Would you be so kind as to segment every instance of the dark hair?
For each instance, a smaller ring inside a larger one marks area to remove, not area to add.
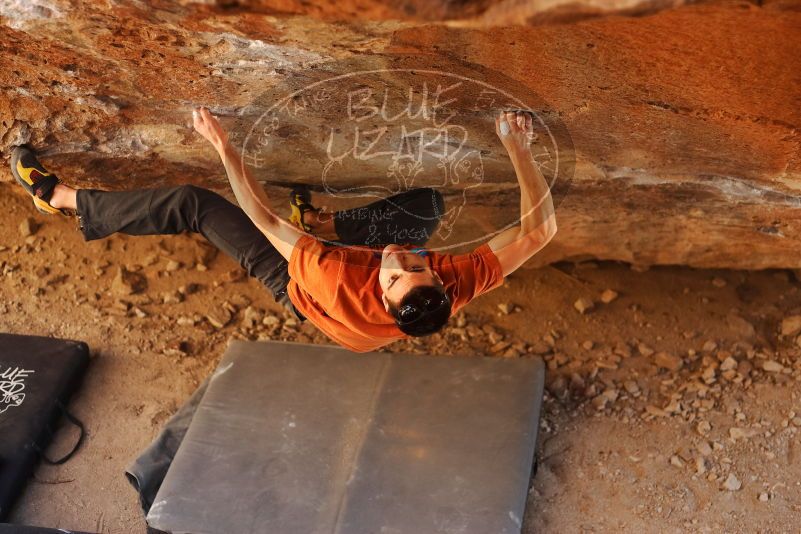
[[[419,286],[412,289],[403,297],[397,307],[390,306],[390,312],[395,319],[396,324],[402,332],[410,336],[419,337],[430,335],[442,329],[449,319],[451,312],[451,302],[443,287],[439,286]]]

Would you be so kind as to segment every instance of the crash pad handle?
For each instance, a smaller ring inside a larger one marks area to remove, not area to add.
[[[51,465],[59,465],[64,463],[70,459],[80,449],[85,437],[85,428],[82,422],[72,415],[61,402],[56,402],[56,405],[60,410],[63,416],[72,424],[78,427],[80,433],[76,443],[71,451],[58,460],[53,460],[49,458],[44,450],[35,443],[33,444],[33,448],[41,457],[45,462]]]

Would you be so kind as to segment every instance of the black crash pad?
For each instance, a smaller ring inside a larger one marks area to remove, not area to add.
[[[8,517],[12,506],[21,493],[36,464],[39,455],[47,446],[62,416],[66,414],[66,405],[71,395],[78,387],[89,362],[89,351],[86,343],[42,337],[7,334],[0,334],[0,521]]]
[[[148,514],[148,525],[165,532],[220,533],[428,533],[510,533],[520,531],[535,449],[544,374],[542,360],[419,356],[381,353],[355,354],[339,348],[287,343],[233,342],[216,370]]]

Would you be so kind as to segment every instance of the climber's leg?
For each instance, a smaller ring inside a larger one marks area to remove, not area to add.
[[[423,246],[434,233],[444,213],[444,203],[442,195],[436,190],[431,188],[416,188],[389,197],[358,208],[340,211],[332,214],[327,222],[331,224],[340,244],[350,245],[385,246],[390,244]]]
[[[78,190],[76,196],[76,208],[82,231],[86,240],[100,239],[116,232],[132,235],[176,234],[186,231],[199,233],[221,250],[236,260],[249,274],[263,283],[273,294],[276,300],[290,306],[285,292],[289,278],[286,261],[251,221],[241,209],[214,192],[191,185],[118,192],[108,192],[93,190]]]

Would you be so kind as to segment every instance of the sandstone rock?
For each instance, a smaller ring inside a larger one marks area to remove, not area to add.
[[[615,291],[610,289],[606,289],[600,294],[600,299],[604,304],[608,304],[612,302],[618,298],[619,294]]]
[[[727,315],[727,322],[731,330],[735,332],[743,339],[751,339],[755,337],[756,333],[754,326],[747,320],[741,316],[735,313],[731,313]]]
[[[749,376],[753,368],[753,364],[748,360],[742,360],[738,363],[737,370],[738,373],[745,377]]]
[[[700,436],[706,436],[711,430],[712,426],[708,421],[700,420],[696,426],[696,430]]]
[[[506,341],[499,341],[490,347],[490,353],[497,354],[502,352],[509,348],[511,344]]]
[[[498,308],[501,314],[508,315],[517,311],[517,306],[512,303],[502,303],[498,304]]]
[[[612,354],[608,354],[598,359],[597,359],[595,363],[598,368],[614,370],[619,368],[620,357],[616,355]]]
[[[654,362],[657,366],[674,372],[680,370],[683,365],[683,360],[678,356],[665,352],[658,352],[654,357]]]
[[[703,475],[707,470],[706,460],[702,457],[697,457],[695,462],[696,464],[696,474],[699,475]]]
[[[227,308],[221,307],[220,309],[214,312],[207,314],[206,318],[211,325],[215,328],[220,329],[226,326],[231,322],[232,318],[232,314]]]
[[[789,337],[793,336],[801,332],[801,315],[793,315],[784,318],[781,323],[780,331],[782,336]]]
[[[729,430],[729,435],[732,440],[747,439],[759,435],[759,430],[750,428],[731,427]]]
[[[623,384],[625,390],[630,394],[634,395],[640,392],[639,386],[636,381],[632,380],[626,380]]]
[[[723,484],[724,488],[729,491],[736,491],[741,490],[742,484],[739,480],[734,473],[730,473]]]
[[[613,388],[609,388],[597,396],[592,399],[592,403],[597,410],[602,410],[606,408],[608,404],[616,401],[618,397],[619,393],[617,389]]]
[[[185,341],[172,341],[163,349],[163,355],[181,358],[189,354],[191,350],[191,346],[189,342]]]
[[[779,373],[784,370],[784,366],[777,362],[773,360],[766,360],[762,363],[762,367],[766,372],[775,373]]]
[[[238,268],[225,272],[220,279],[224,282],[237,282],[243,280],[246,275],[245,270]]]
[[[554,241],[532,263],[592,257],[637,263],[760,268],[797,267],[801,222],[791,215],[800,160],[796,158],[797,92],[790,80],[773,73],[798,72],[799,56],[794,33],[800,14],[787,2],[765,2],[746,10],[737,2],[679,7],[644,17],[594,18],[569,29],[549,24],[613,13],[649,12],[684,2],[540,2],[477,1],[473,2],[362,2],[161,2],[147,8],[90,0],[76,4],[59,1],[58,16],[44,18],[22,1],[3,3],[3,66],[25,55],[23,64],[0,71],[2,86],[25,88],[0,94],[0,152],[25,141],[59,156],[59,172],[76,178],[76,185],[131,188],[193,174],[203,186],[223,185],[221,167],[201,140],[186,131],[189,107],[205,103],[242,137],[267,106],[262,102],[305,87],[317,66],[332,67],[331,75],[393,66],[413,55],[413,64],[466,75],[466,65],[479,64],[482,82],[547,100],[546,118],[551,124],[561,118],[578,151],[566,146],[564,159],[581,179],[572,183],[572,202],[559,212],[561,230]],[[464,243],[478,231],[477,218],[498,229],[512,215],[517,186],[485,116],[468,128],[469,149],[483,155],[484,179],[464,213],[453,225],[453,239]],[[322,135],[332,123],[345,126],[341,109],[334,108],[304,117],[269,138],[283,142],[273,156],[279,165],[250,151],[248,160],[268,186],[318,179],[326,155]],[[388,174],[386,161],[364,159],[361,173],[343,165],[348,187],[360,187]],[[478,100],[466,89],[453,107],[464,116]],[[410,74],[398,74],[390,82],[400,89]],[[420,22],[459,19],[458,23],[420,26]],[[450,184],[450,199],[460,196],[459,184]],[[6,165],[0,176],[11,179]],[[270,16],[253,16],[249,8]],[[348,20],[347,28],[331,21]],[[502,40],[495,24],[504,26]]]
[[[141,274],[130,271],[123,267],[119,267],[115,276],[112,282],[111,289],[114,294],[125,296],[140,293],[146,289],[147,285],[147,279]]]
[[[197,322],[194,318],[190,317],[182,316],[176,320],[176,323],[180,326],[194,326]]]
[[[127,301],[121,299],[116,299],[107,310],[111,315],[122,317],[128,316],[128,312],[131,307],[131,303]]]
[[[594,308],[594,304],[592,300],[584,297],[581,297],[574,302],[574,307],[579,313],[584,314],[588,312]]]
[[[622,358],[630,358],[632,354],[631,349],[627,343],[622,342],[617,344],[616,344],[612,352]]]
[[[645,412],[650,415],[656,417],[668,417],[670,414],[664,410],[658,407],[651,405],[647,405],[645,408]]]
[[[716,342],[712,340],[709,340],[704,343],[702,350],[705,352],[714,352],[717,348],[718,346]]]
[[[708,456],[712,454],[712,448],[706,440],[701,440],[697,446],[697,449],[700,454],[704,456]]]
[[[280,319],[274,315],[270,314],[269,315],[265,315],[261,322],[262,322],[263,325],[270,327],[279,325],[281,323],[281,319]]]
[[[553,352],[552,346],[542,341],[537,340],[529,345],[529,351],[534,354],[539,355],[544,355],[549,354]]]
[[[184,299],[184,295],[179,291],[169,291],[162,294],[162,302],[165,304],[176,304],[182,302]]]
[[[19,223],[19,232],[22,237],[28,237],[34,235],[39,230],[39,226],[35,219],[31,217],[26,217]]]
[[[249,306],[244,310],[243,316],[242,325],[247,328],[252,328],[256,325],[262,323],[264,316],[263,311],[253,307]]]
[[[548,391],[552,395],[557,398],[562,398],[566,395],[567,391],[567,382],[563,376],[559,375],[551,381],[547,386]]]

